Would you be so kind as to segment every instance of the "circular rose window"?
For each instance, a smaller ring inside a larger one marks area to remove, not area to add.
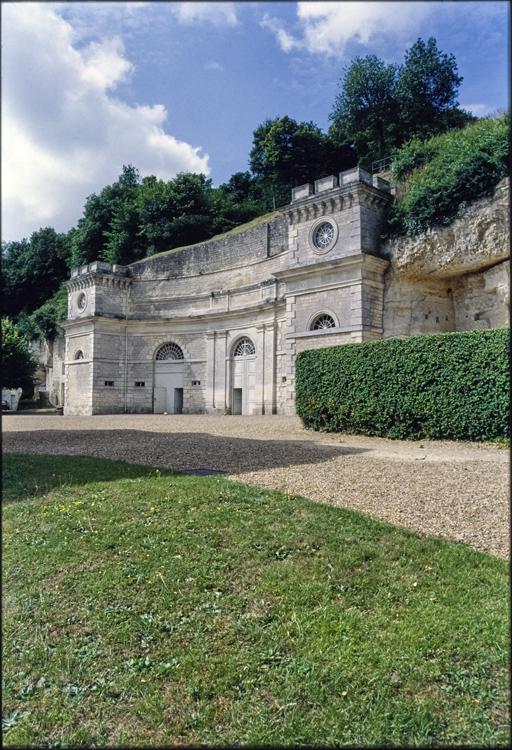
[[[77,305],[79,310],[82,311],[85,309],[86,305],[86,295],[83,291],[79,296],[77,301]]]
[[[338,229],[336,224],[332,220],[321,219],[314,224],[310,232],[310,245],[314,252],[321,254],[328,252],[334,245],[338,236]]]
[[[314,233],[313,240],[315,247],[321,250],[325,250],[332,244],[334,237],[334,229],[332,225],[328,222],[324,222]]]

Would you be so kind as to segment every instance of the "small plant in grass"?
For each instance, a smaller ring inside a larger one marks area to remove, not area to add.
[[[193,745],[448,745],[508,746],[508,709],[509,592],[507,563],[454,542],[425,538],[350,511],[211,477],[183,476],[173,472],[85,457],[28,456],[4,455],[5,480],[3,551],[3,739],[5,747],[63,745],[87,747]]]

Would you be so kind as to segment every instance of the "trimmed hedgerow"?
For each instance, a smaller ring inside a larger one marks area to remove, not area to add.
[[[316,430],[341,432],[399,439],[453,439],[479,441],[509,437],[509,329],[501,329],[419,336],[336,346],[298,353],[296,367],[296,409],[305,426]]]

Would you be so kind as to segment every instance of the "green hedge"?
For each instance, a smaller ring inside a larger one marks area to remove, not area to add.
[[[399,439],[435,439],[488,440],[509,437],[509,329],[501,329],[419,336],[336,346],[298,353],[296,367],[296,409],[305,426],[316,430],[341,432]]]

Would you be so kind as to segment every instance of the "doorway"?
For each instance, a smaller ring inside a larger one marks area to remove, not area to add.
[[[232,414],[247,415],[253,415],[255,408],[255,395],[256,363],[255,348],[253,342],[247,337],[246,337],[237,342],[233,351],[232,372]]]
[[[183,410],[183,394],[184,376],[182,363],[164,362],[155,362],[155,369],[154,396],[154,413],[182,414]]]

